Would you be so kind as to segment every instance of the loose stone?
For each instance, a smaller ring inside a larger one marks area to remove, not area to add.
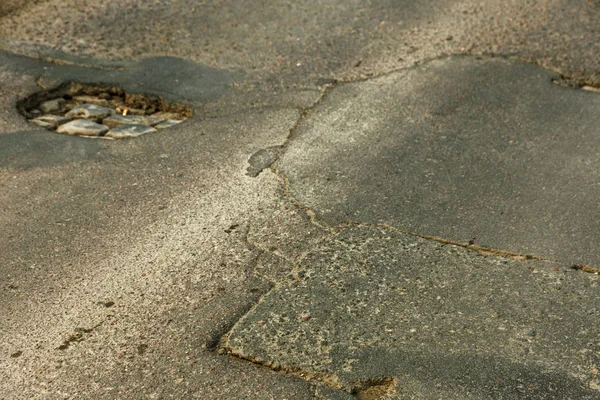
[[[43,102],[39,107],[42,113],[47,114],[59,112],[61,108],[61,106],[65,101],[64,99],[60,98],[59,99],[55,99]]]
[[[42,126],[46,128],[55,128],[72,120],[71,119],[64,117],[53,115],[44,115],[34,119],[30,121],[38,126]]]
[[[157,117],[151,116],[120,115],[117,114],[103,119],[102,123],[110,128],[114,128],[123,125],[138,125],[153,126],[163,122],[163,119]]]
[[[110,130],[105,136],[110,137],[117,139],[128,138],[136,137],[144,134],[157,131],[153,128],[145,125],[122,125],[117,127]]]
[[[34,120],[30,120],[31,123],[38,126],[46,129],[53,130],[55,127],[55,125],[49,122],[47,122],[37,119],[32,119]]]
[[[156,125],[155,128],[158,129],[170,128],[171,127],[183,121],[175,120],[167,120]]]
[[[107,117],[113,113],[112,109],[91,104],[83,104],[74,108],[66,114],[66,117],[74,119],[84,119],[93,120],[98,122],[104,118]]]
[[[109,131],[109,129],[107,126],[85,119],[79,119],[64,124],[59,126],[56,131],[60,133],[64,133],[72,135],[87,136],[99,136]]]
[[[109,101],[98,97],[83,95],[81,96],[77,96],[73,97],[74,100],[80,103],[92,104],[95,105],[103,107],[109,107],[110,105]]]

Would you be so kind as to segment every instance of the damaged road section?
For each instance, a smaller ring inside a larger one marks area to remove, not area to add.
[[[315,212],[331,226],[349,221],[391,225],[401,230],[480,247],[599,267],[600,198],[600,96],[595,92],[558,86],[552,82],[559,76],[537,66],[510,59],[458,56],[437,60],[371,80],[337,86],[300,122],[275,167],[289,180],[290,194]]]
[[[368,398],[356,390],[368,382],[386,383],[386,398],[500,399],[505,398],[550,399],[599,399],[600,331],[597,322],[600,315],[600,301],[597,295],[600,278],[596,275],[579,273],[568,266],[540,260],[514,260],[484,255],[456,246],[431,241],[383,229],[355,227],[342,231],[335,240],[322,244],[301,262],[306,271],[303,279],[292,278],[279,284],[248,314],[237,323],[225,341],[225,347],[232,355],[329,385]]]

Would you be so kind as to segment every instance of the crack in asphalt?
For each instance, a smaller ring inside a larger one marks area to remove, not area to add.
[[[363,223],[349,220],[339,225],[331,225],[319,216],[317,212],[294,196],[291,192],[289,179],[276,166],[286,149],[291,146],[298,128],[304,119],[310,115],[311,111],[323,101],[331,89],[342,85],[366,81],[410,69],[429,62],[454,56],[471,56],[478,59],[482,57],[466,54],[454,54],[435,57],[415,63],[414,65],[367,77],[341,81],[336,80],[326,83],[318,98],[309,106],[303,109],[299,117],[290,128],[287,137],[279,147],[276,158],[256,174],[268,168],[282,181],[282,196],[293,204],[307,216],[311,224],[330,233],[294,260],[277,250],[273,250],[258,242],[251,240],[252,224],[249,225],[245,235],[245,240],[248,245],[262,252],[271,254],[293,264],[293,268],[287,274],[294,274],[300,267],[305,257],[321,244],[334,239],[343,231],[355,227],[370,229],[376,227],[436,242],[462,247],[485,256],[495,256],[515,260],[534,260],[560,262],[564,261],[531,254],[518,253],[505,250],[489,248],[434,236],[409,231],[386,224]],[[385,377],[363,382],[353,382],[350,388],[342,386],[339,377],[333,373],[311,372],[295,366],[282,364],[257,357],[245,356],[233,352],[229,342],[232,333],[239,321],[254,310],[272,290],[279,286],[281,282],[260,274],[255,270],[256,274],[270,283],[272,287],[261,296],[239,319],[232,323],[229,329],[219,340],[214,351],[231,359],[248,363],[261,368],[300,378],[308,382],[326,386],[332,389],[345,391],[360,400],[374,400],[395,391],[397,384],[397,379],[393,377]],[[572,264],[572,269],[595,274],[600,273],[600,268],[582,264]],[[520,59],[520,61],[538,65],[536,62]],[[585,83],[580,86],[574,89],[583,89]],[[516,58],[508,56],[498,56],[504,58]],[[494,55],[485,55],[491,57],[499,57]],[[315,393],[315,399],[319,398]]]

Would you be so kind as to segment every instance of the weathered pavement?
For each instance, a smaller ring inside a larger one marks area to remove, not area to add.
[[[597,1],[357,2],[163,2],[109,1],[91,5],[75,0],[51,0],[0,6],[0,206],[0,398],[79,399],[151,398],[256,399],[600,399],[599,257],[600,239],[600,92],[600,5]],[[15,109],[16,100],[70,80],[116,84],[130,91],[152,93],[191,105],[196,115],[167,131],[115,142],[65,136],[32,128]]]

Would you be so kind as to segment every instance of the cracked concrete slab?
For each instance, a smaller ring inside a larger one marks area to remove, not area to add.
[[[334,87],[299,125],[277,167],[289,180],[291,194],[333,225],[351,221],[389,224],[399,229],[458,242],[513,252],[600,266],[600,256],[596,250],[600,244],[600,217],[597,199],[600,195],[600,173],[597,166],[600,161],[600,96],[596,93],[559,86],[552,82],[558,75],[533,65],[510,59],[463,57],[450,57],[367,81]]]
[[[515,398],[540,399],[599,399],[600,332],[596,322],[600,315],[599,276],[574,271],[567,265],[537,260],[519,261],[484,255],[456,246],[431,241],[387,229],[356,226],[346,229],[333,239],[318,246],[300,264],[307,271],[303,279],[287,279],[267,294],[257,306],[237,323],[227,339],[226,346],[233,355],[296,375],[300,374],[335,387],[356,392],[362,383],[385,377],[396,379],[389,398],[406,399],[500,399]]]

